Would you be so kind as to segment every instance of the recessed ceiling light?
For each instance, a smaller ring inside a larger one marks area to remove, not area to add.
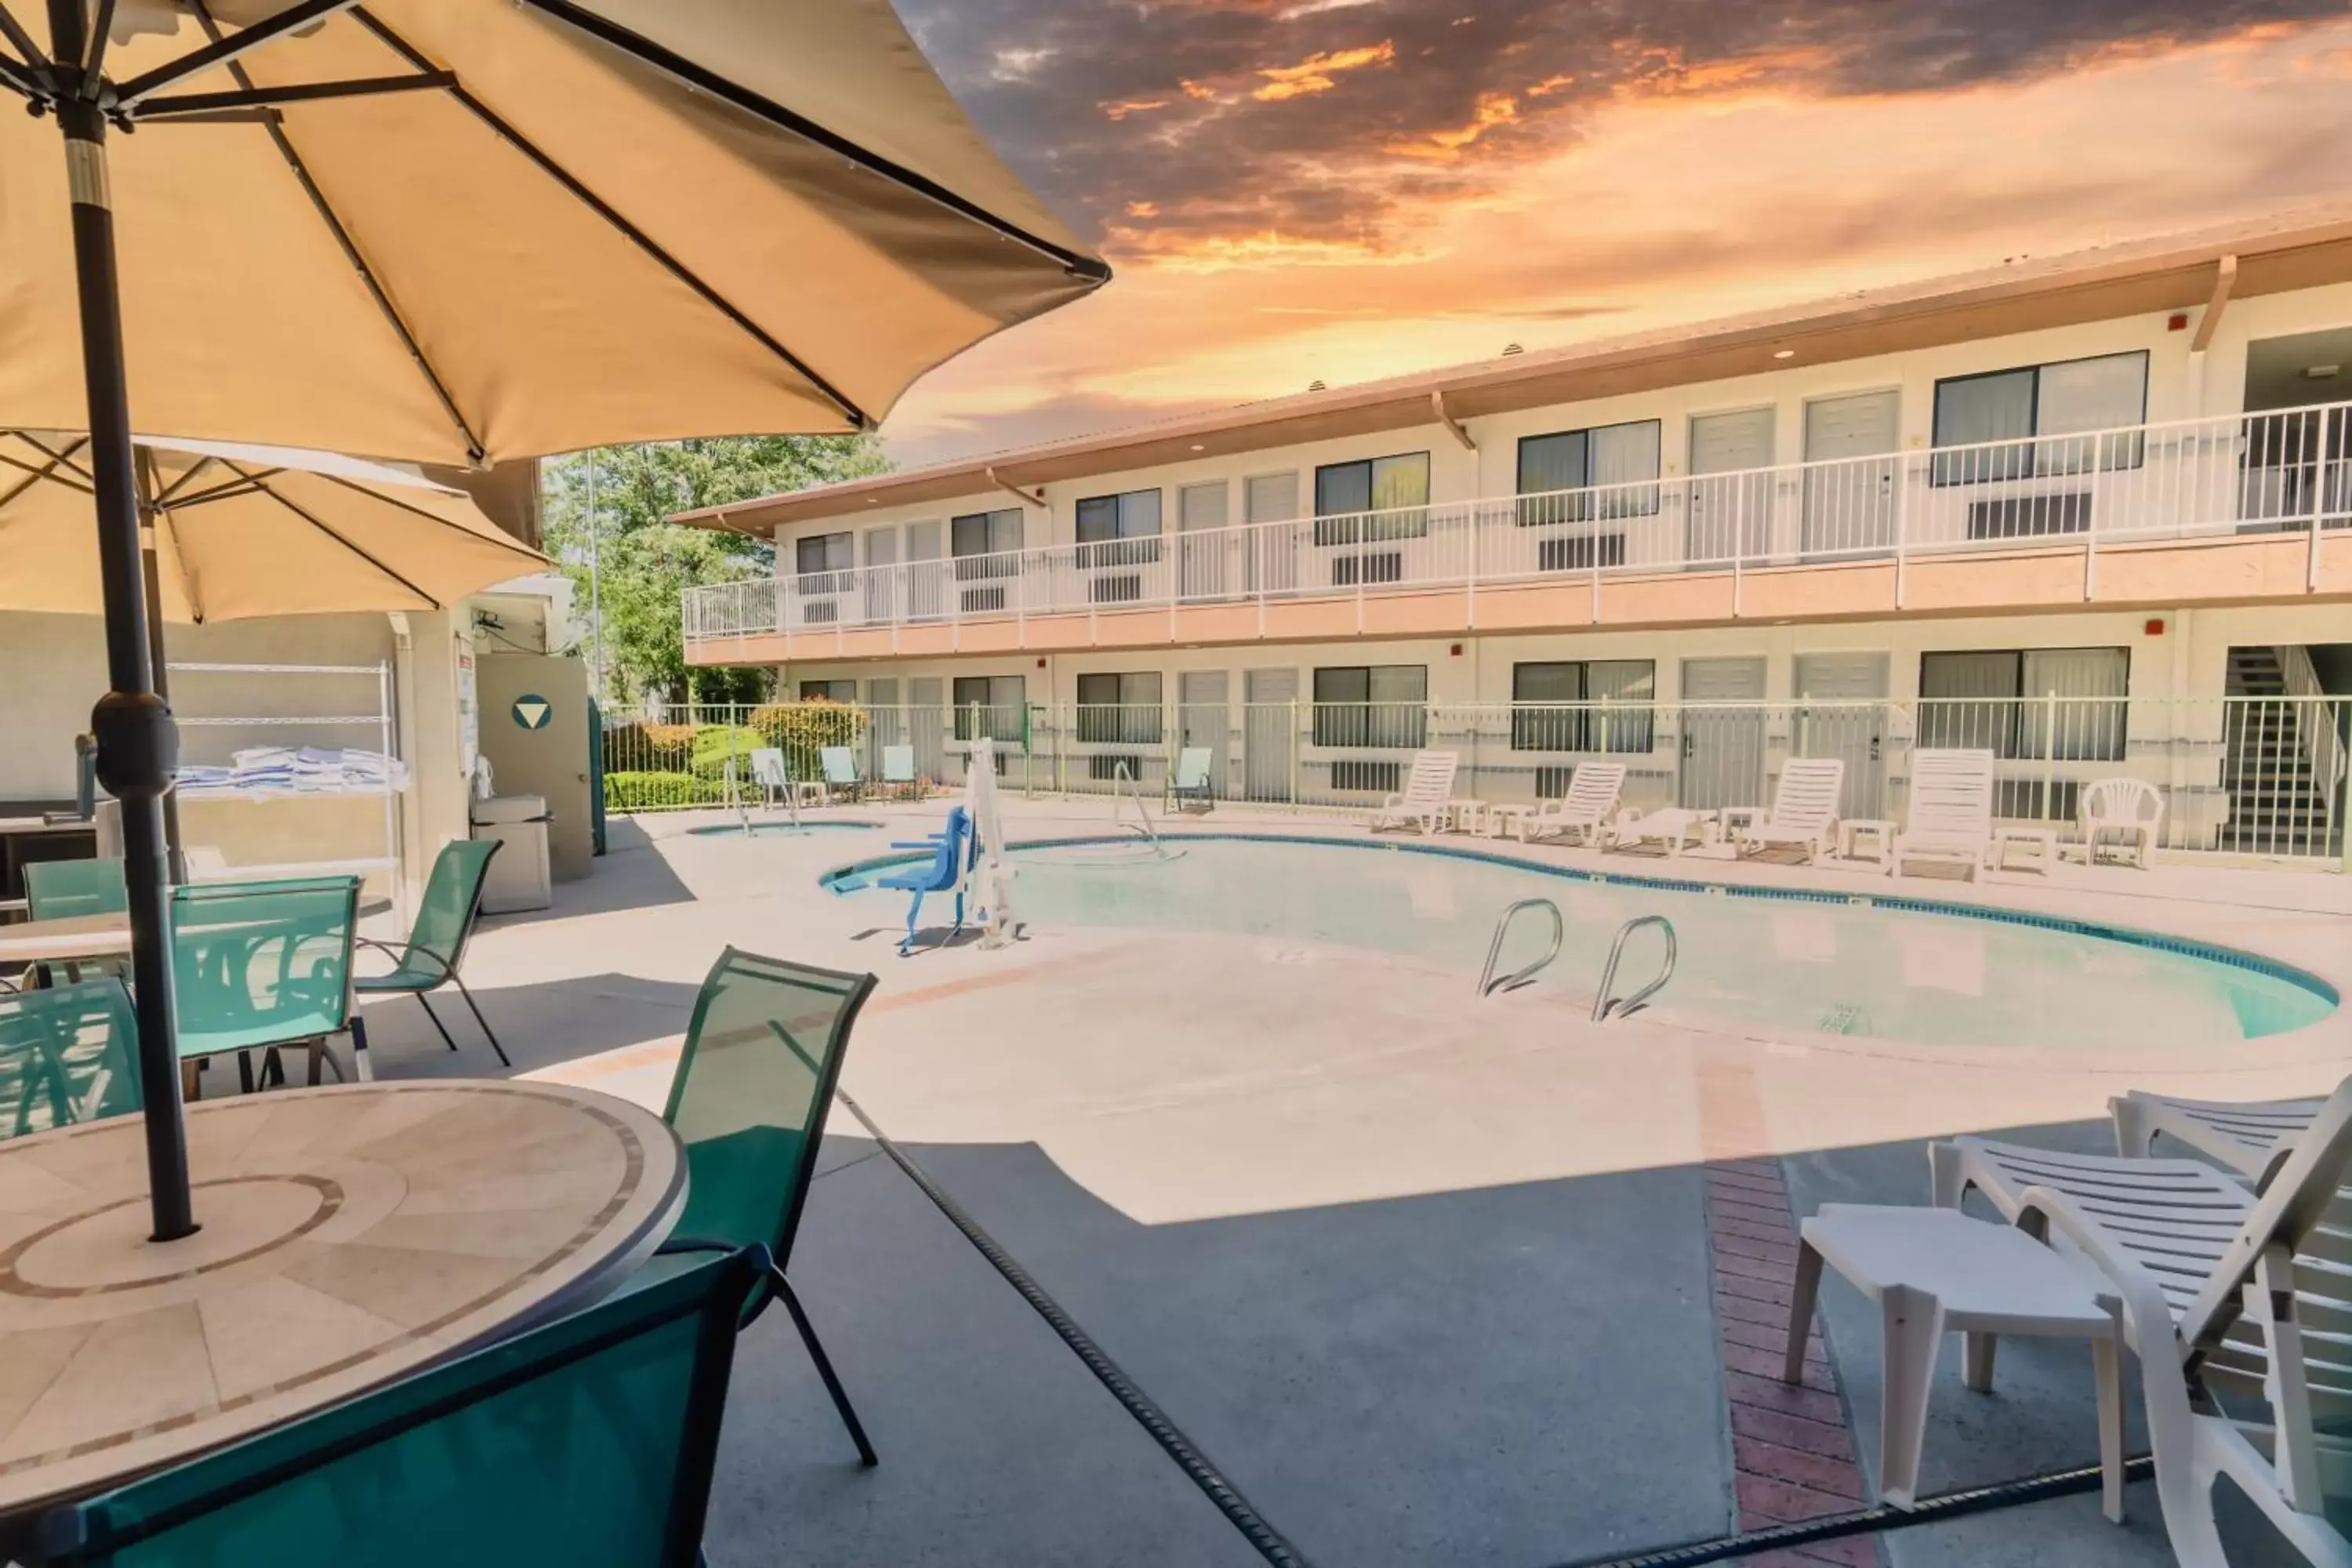
[[[866,504],[872,505],[878,504],[878,498],[869,497],[866,500]]]
[[[1795,350],[1784,348],[1774,352],[1772,357],[1778,360],[1785,360],[1794,357]]]
[[[2341,365],[2334,363],[2308,365],[2303,374],[2308,379],[2332,379],[2339,374]]]
[[[1195,443],[1191,446],[1190,449],[1193,452],[1202,452],[1205,450],[1204,444]]]

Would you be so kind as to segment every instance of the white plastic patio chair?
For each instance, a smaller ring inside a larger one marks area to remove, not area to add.
[[[2082,836],[2081,851],[2086,865],[2099,865],[2103,850],[2122,863],[2147,869],[2158,841],[2164,809],[2162,795],[2147,781],[2127,776],[2096,780],[2082,787],[2078,799],[2078,822]]]
[[[1834,841],[1844,767],[1843,759],[1792,758],[1783,763],[1769,811],[1743,807],[1726,815],[1740,854],[1755,854],[1781,845],[1796,845],[1805,849],[1807,865],[1819,863]]]
[[[886,745],[882,750],[882,783],[895,788],[911,789],[919,784],[912,744]]]
[[[2352,1543],[2322,1516],[2323,1474],[2339,1494],[2352,1477],[2352,1447],[2342,1436],[2352,1412],[2352,1360],[2344,1351],[2352,1320],[2352,1230],[2344,1224],[2338,1193],[2352,1172],[2352,1079],[2326,1100],[2258,1194],[2200,1161],[2082,1156],[1967,1137],[1930,1146],[1931,1173],[1938,1203],[1950,1207],[1972,1186],[2021,1228],[2078,1253],[2114,1284],[2124,1304],[2126,1339],[2141,1359],[2145,1405],[2165,1523],[2182,1568],[2227,1568],[2214,1520],[2212,1484],[2227,1473],[2287,1542],[2313,1563],[2352,1568]]]
[[[753,781],[762,789],[767,805],[774,805],[778,792],[789,792],[793,786],[781,748],[759,748],[751,752],[751,763]]]
[[[1602,829],[1602,848],[1633,849],[1653,842],[1664,847],[1669,858],[1680,858],[1686,847],[1702,847],[1712,842],[1716,818],[1712,812],[1676,807],[1659,807],[1645,814],[1627,807]]]
[[[1415,754],[1402,791],[1387,795],[1370,819],[1369,831],[1377,832],[1385,826],[1413,826],[1425,835],[1433,835],[1441,829],[1450,813],[1453,784],[1460,761],[1457,752],[1424,750]]]
[[[2158,1135],[2177,1142],[2250,1180],[2258,1180],[2308,1127],[2328,1101],[2316,1098],[2266,1101],[2211,1101],[2163,1096],[2135,1090],[2108,1100],[2120,1156],[2149,1159]]]
[[[1565,842],[1598,845],[1601,831],[1617,813],[1627,765],[1612,762],[1585,762],[1575,765],[1567,791],[1561,797],[1539,803],[1536,810],[1518,817],[1518,832],[1523,842],[1531,842],[1548,833],[1559,833]]]
[[[1896,835],[1886,861],[1887,875],[1897,875],[1908,861],[1924,859],[1962,865],[1973,880],[1990,849],[1996,759],[1990,749],[1929,749],[1916,750],[1913,755],[1907,822]]]
[[[828,803],[838,791],[854,799],[862,790],[864,782],[859,773],[854,752],[848,747],[830,746],[820,749],[820,761]]]
[[[1171,799],[1181,809],[1188,800],[1197,802],[1203,811],[1213,809],[1214,802],[1212,782],[1213,751],[1208,747],[1186,747],[1181,750],[1170,785]]]

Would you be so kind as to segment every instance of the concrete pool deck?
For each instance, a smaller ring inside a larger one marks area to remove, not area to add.
[[[544,914],[486,922],[466,973],[521,1071],[660,1104],[696,984],[724,943],[881,975],[843,1079],[866,1112],[1062,1304],[1306,1560],[1323,1565],[1474,1563],[1545,1568],[1712,1538],[1763,1518],[1855,1507],[1875,1443],[1877,1331],[1858,1294],[1825,1291],[1820,1385],[1778,1394],[1750,1369],[1772,1342],[1782,1220],[1829,1201],[1925,1202],[1924,1138],[1966,1130],[2038,1129],[2040,1138],[2102,1146],[2105,1097],[2128,1085],[2247,1099],[2328,1089],[2352,1065],[2345,1019],[2222,1051],[2151,1049],[2132,1060],[1957,1059],[1639,1017],[1593,1028],[1573,976],[1472,1006],[1472,976],[1403,958],[1286,941],[1115,930],[1046,929],[1000,952],[966,944],[897,958],[898,900],[820,895],[814,878],[890,837],[694,837],[707,815],[614,823],[613,853]],[[861,1474],[787,1323],[772,1314],[744,1342],[708,1542],[713,1563],[1248,1563],[1261,1557],[853,1119],[838,1110],[793,1271],[884,1458]],[[1989,900],[2242,946],[2340,979],[2352,931],[2352,878],[2206,868],[2013,873],[1976,885],[1748,863],[1675,863],[1538,847],[1528,858],[1609,870]],[[2086,1464],[2095,1455],[2088,1359],[2078,1345],[2017,1343],[1990,1397],[1966,1394],[1949,1365],[1936,1394],[1924,1490]],[[2137,1486],[2122,1530],[2083,1497],[1751,1562],[2168,1563],[2152,1491]],[[449,1055],[404,998],[368,1008],[383,1076],[485,1072],[487,1048]],[[1006,802],[1016,837],[1105,831],[1104,805]],[[1328,819],[1219,808],[1213,831],[1361,833]],[[945,806],[858,808],[910,837]]]

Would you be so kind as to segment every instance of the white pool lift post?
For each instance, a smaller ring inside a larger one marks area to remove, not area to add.
[[[1011,869],[1003,859],[1003,838],[996,786],[996,742],[984,736],[973,740],[967,764],[966,809],[974,840],[966,878],[977,904],[983,949],[1001,948],[1010,941],[1012,927],[1010,891]]]

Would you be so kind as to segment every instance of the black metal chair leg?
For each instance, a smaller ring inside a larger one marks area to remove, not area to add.
[[[236,1057],[240,1089],[240,1092],[248,1095],[255,1091],[255,1079],[249,1052],[239,1051]],[[267,1061],[265,1058],[265,1085]]]
[[[878,1463],[877,1458],[839,1379],[820,1343],[811,1323],[781,1268],[772,1269],[776,1290],[804,1342],[818,1373],[858,1451],[863,1468],[875,1468]]]
[[[476,1018],[485,1037],[489,1042],[502,1065],[509,1067],[512,1065],[461,978],[453,973],[450,977],[459,989],[461,995]]]
[[[415,994],[420,1005],[425,1012],[451,1052],[456,1053],[459,1048],[457,1044],[431,1007],[425,994],[420,992]]]

